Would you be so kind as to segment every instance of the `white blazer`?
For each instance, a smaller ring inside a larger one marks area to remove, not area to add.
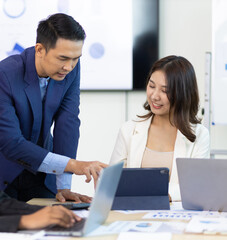
[[[132,168],[140,168],[143,156],[144,151],[147,143],[148,131],[151,121],[151,117],[147,120],[143,121],[129,121],[123,124],[119,132],[114,149],[110,161],[110,165],[121,161],[125,162],[125,167]],[[195,158],[210,158],[210,145],[209,132],[202,124],[191,125],[195,132],[196,138],[195,142],[190,142],[178,129],[174,149],[174,155],[173,159],[172,172],[169,185],[169,193],[173,201],[177,201],[181,200],[176,165],[176,158],[180,157]]]

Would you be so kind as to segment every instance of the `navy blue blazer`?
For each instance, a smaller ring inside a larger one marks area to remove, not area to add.
[[[32,47],[25,50],[22,54],[11,56],[0,62],[0,190],[4,190],[24,169],[36,173],[38,168],[49,151],[67,156],[71,158],[76,158],[76,154],[79,136],[79,131],[80,121],[78,117],[79,111],[80,92],[79,88],[80,84],[80,61],[76,66],[62,81],[57,81],[50,79],[47,89],[44,106],[42,108],[42,102],[38,77],[35,66],[35,49]],[[45,183],[48,188],[56,193],[56,184],[55,175],[51,174],[47,174]],[[42,144],[43,148],[36,144],[42,131],[43,140]],[[53,138],[50,132],[50,127],[54,121],[54,125]]]

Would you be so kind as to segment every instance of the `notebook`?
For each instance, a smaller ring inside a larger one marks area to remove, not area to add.
[[[179,181],[182,203],[183,208],[189,210],[199,210],[222,211],[227,211],[227,159],[211,159],[189,158],[177,158],[176,161]]]
[[[166,210],[170,209],[168,193],[169,175],[169,168],[124,168],[120,179],[115,197],[112,208],[112,210]]]
[[[119,163],[103,169],[98,181],[95,195],[92,201],[91,205],[87,219],[83,219],[79,222],[77,222],[73,227],[69,228],[64,228],[57,226],[53,226],[46,229],[45,232],[46,235],[63,236],[82,236],[86,235],[94,230],[102,224],[103,224],[107,217],[111,208],[120,177],[123,166],[123,162]]]

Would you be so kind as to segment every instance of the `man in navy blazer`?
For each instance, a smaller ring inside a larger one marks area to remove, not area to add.
[[[0,185],[0,190],[4,190],[7,194],[19,200],[26,201],[35,197],[53,197],[56,193],[56,198],[61,201],[70,200],[90,202],[90,197],[71,192],[71,174],[86,175],[88,183],[92,176],[96,184],[99,173],[105,164],[98,162],[85,162],[75,160],[78,142],[80,121],[78,117],[79,111],[80,61],[85,35],[83,28],[72,17],[65,14],[55,14],[40,22],[37,29],[36,46],[26,49],[22,54],[11,56],[0,62]],[[51,127],[54,122],[53,137],[51,133]]]

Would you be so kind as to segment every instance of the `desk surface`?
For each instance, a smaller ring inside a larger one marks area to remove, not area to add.
[[[105,223],[105,224],[109,224],[115,221],[143,221],[142,217],[147,213],[126,214],[114,211],[111,211]],[[227,235],[216,235],[190,234],[187,233],[183,234],[173,234],[172,239],[173,240],[227,240]],[[54,199],[44,199],[36,198],[31,200],[27,203],[31,204],[42,205],[42,206],[49,205],[53,205],[51,204],[58,202]],[[76,238],[76,239],[80,240],[80,239],[101,240],[116,240],[118,236],[119,235],[108,235],[104,236],[90,237]],[[69,239],[75,240],[75,238],[70,238],[70,237],[67,239],[71,240]],[[147,222],[150,219],[146,219]],[[151,219],[151,221],[156,221],[152,219]],[[173,220],[171,221],[175,221],[177,220]]]

